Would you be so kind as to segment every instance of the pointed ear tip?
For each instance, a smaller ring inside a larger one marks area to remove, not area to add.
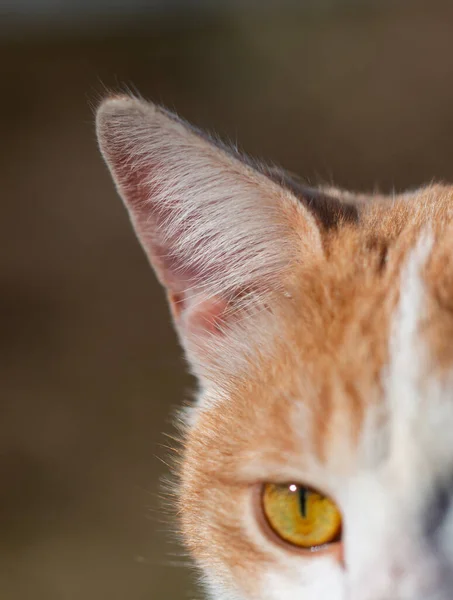
[[[108,128],[122,118],[145,116],[149,117],[157,110],[155,105],[135,97],[122,94],[108,96],[101,102],[96,111],[96,128],[98,136],[101,139]]]

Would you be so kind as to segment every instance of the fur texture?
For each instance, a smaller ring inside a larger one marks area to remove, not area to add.
[[[260,168],[209,139],[161,109],[130,97],[107,98],[98,110],[97,127],[100,146],[142,244],[168,294],[176,326],[191,365],[201,382],[200,396],[186,427],[178,497],[183,538],[201,569],[208,593],[216,600],[286,600],[304,597],[322,600],[448,600],[453,584],[452,440],[453,420],[453,188],[437,185],[399,196],[360,197],[337,190],[308,190],[280,173]],[[334,498],[343,513],[343,542],[314,554],[277,544],[261,524],[257,488],[264,482],[297,482],[320,489]]]

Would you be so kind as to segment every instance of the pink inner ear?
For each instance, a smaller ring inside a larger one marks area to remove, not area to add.
[[[282,272],[298,253],[296,228],[290,216],[294,213],[296,224],[303,219],[308,246],[317,245],[315,225],[299,207],[297,201],[258,172],[252,172],[237,159],[223,152],[156,108],[137,101],[122,100],[106,104],[99,114],[98,129],[101,147],[123,198],[143,247],[167,291],[175,320],[184,337],[196,337],[200,334],[222,334],[247,306],[257,302],[262,306],[268,293],[284,285]]]
[[[204,300],[196,299],[185,303],[183,299],[178,301],[177,308],[173,308],[173,313],[177,323],[181,325],[185,334],[194,334],[192,335],[208,334],[223,335],[226,326],[224,316],[228,306],[228,302],[223,299],[214,297]]]
[[[224,316],[229,301],[218,297],[203,299],[194,291],[208,277],[214,275],[206,269],[201,273],[202,265],[190,265],[188,258],[175,255],[172,251],[175,245],[175,241],[183,232],[174,229],[171,235],[163,242],[162,236],[167,229],[166,224],[171,221],[172,214],[177,208],[177,203],[156,207],[153,203],[153,198],[159,195],[158,185],[149,183],[149,169],[158,167],[148,163],[146,169],[130,169],[126,159],[116,157],[121,175],[121,187],[137,231],[148,255],[157,272],[160,279],[167,289],[171,310],[176,323],[183,331],[184,335],[214,334],[221,335],[225,326]],[[187,229],[196,216],[191,214],[184,224]],[[202,242],[194,242],[193,247],[201,246]]]

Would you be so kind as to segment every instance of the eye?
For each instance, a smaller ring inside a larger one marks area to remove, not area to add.
[[[268,483],[262,487],[262,506],[264,514],[269,525],[275,534],[285,541],[300,548],[311,549],[316,549],[327,544],[339,541],[341,537],[341,514],[337,506],[331,499],[317,491],[306,487],[294,484],[288,485],[277,485]]]

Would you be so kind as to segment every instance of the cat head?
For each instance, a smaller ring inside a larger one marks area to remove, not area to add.
[[[282,172],[257,165],[192,128],[173,115],[144,101],[122,96],[106,99],[97,112],[97,131],[101,149],[143,247],[166,291],[176,328],[190,365],[200,382],[200,395],[187,420],[178,499],[183,538],[203,573],[207,589],[215,600],[292,600],[305,597],[320,600],[446,600],[452,597],[453,579],[453,188],[437,185],[403,195],[362,197],[332,189],[311,190],[291,181]]]

